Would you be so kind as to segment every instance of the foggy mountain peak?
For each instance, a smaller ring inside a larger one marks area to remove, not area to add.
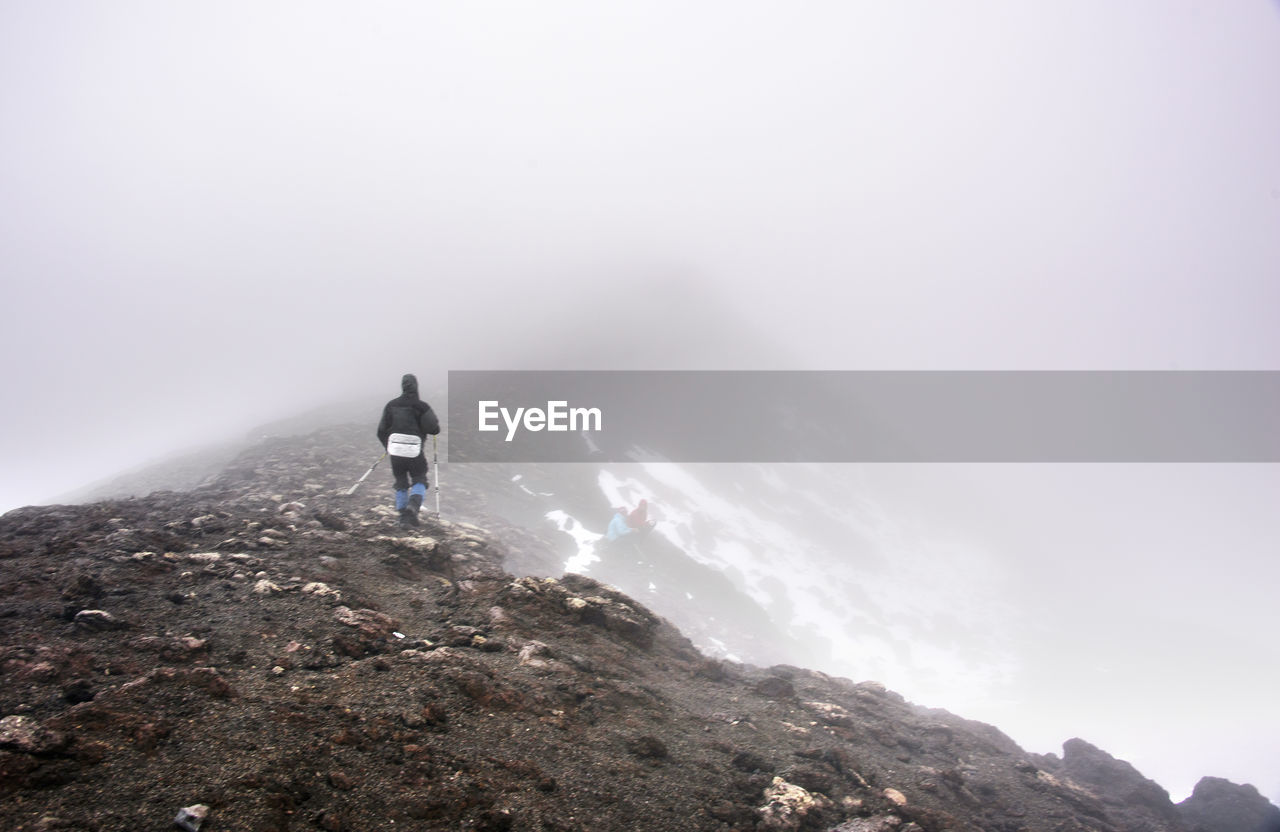
[[[200,489],[88,504],[21,509],[0,518],[5,584],[1,603],[0,789],[10,796],[0,812],[9,828],[56,828],[56,823],[105,832],[168,823],[183,807],[207,816],[208,830],[279,828],[366,829],[467,824],[476,829],[817,830],[1043,828],[1071,822],[1085,829],[1272,832],[1275,811],[1251,789],[1211,779],[1180,805],[1131,766],[1078,739],[1066,743],[1063,758],[1029,754],[993,727],[913,704],[878,683],[852,681],[786,664],[764,668],[708,657],[647,604],[586,576],[556,574],[572,541],[552,525],[503,520],[535,504],[503,465],[446,468],[447,516],[410,533],[398,526],[375,480],[348,498],[349,473],[368,464],[365,431],[344,427],[266,441],[243,453]],[[659,573],[701,593],[708,586],[690,568]],[[608,493],[573,502],[608,506]]]
[[[440,392],[448,369],[1252,370],[1279,367],[1280,54],[1275,3],[1116,6],[1053,1],[1014,8],[893,4],[502,4],[390,4],[371,11],[330,2],[259,4],[230,10],[186,4],[0,4],[0,272],[4,280],[0,512],[66,494],[148,495],[156,488],[210,487],[234,456],[268,436],[278,442],[342,420],[361,424],[340,462],[347,486],[381,453],[367,425],[407,371]],[[881,682],[909,699],[995,724],[1029,751],[1057,750],[1064,736],[1087,737],[1181,797],[1209,770],[1280,800],[1273,690],[1280,686],[1277,465],[706,467],[643,465],[628,467],[457,471],[486,534],[539,529],[548,547],[510,550],[507,571],[554,575],[572,567],[639,600],[709,654]],[[649,550],[630,560],[595,553],[612,506],[644,497],[660,519]],[[284,819],[335,828],[365,824],[296,809],[313,784],[266,778]],[[272,491],[300,503],[330,486],[311,478]],[[73,513],[57,551],[96,539]],[[342,415],[312,409],[332,401],[355,402]],[[448,817],[498,829],[512,819]],[[791,779],[769,799],[798,798]],[[62,756],[34,777],[59,778]],[[272,720],[303,719],[284,706]]]

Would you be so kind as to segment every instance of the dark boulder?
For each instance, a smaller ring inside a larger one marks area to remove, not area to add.
[[[1280,809],[1273,805],[1251,785],[1238,785],[1222,778],[1205,777],[1198,782],[1191,796],[1177,806],[1188,828],[1195,832],[1280,832]]]

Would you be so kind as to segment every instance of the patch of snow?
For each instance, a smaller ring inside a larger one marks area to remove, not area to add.
[[[977,547],[942,539],[870,498],[854,477],[836,476],[814,466],[738,466],[726,481],[724,467],[646,463],[632,476],[601,470],[597,483],[612,505],[634,506],[643,497],[662,520],[654,530],[697,562],[725,574],[739,590],[762,606],[780,628],[806,643],[827,642],[831,663],[822,670],[852,677],[876,678],[921,701],[977,702],[996,694],[1013,676],[1017,667],[997,634],[1010,631],[1013,614],[1003,597],[1000,576],[988,553]],[[955,630],[957,638],[939,640],[937,633]]]
[[[595,543],[604,537],[586,529],[583,524],[562,510],[553,510],[546,513],[545,517],[555,523],[559,530],[568,534],[574,539],[577,546],[577,553],[565,562],[564,571],[568,573],[587,574],[591,564],[600,561],[595,551]]]
[[[723,659],[734,662],[741,663],[741,659],[730,651],[724,642],[713,637],[707,637],[708,645],[703,648],[704,652],[714,657]]]
[[[598,484],[611,506],[633,508],[637,505],[641,499],[648,499],[651,503],[655,499],[654,491],[637,478],[621,478],[608,469],[601,469],[597,479]]]

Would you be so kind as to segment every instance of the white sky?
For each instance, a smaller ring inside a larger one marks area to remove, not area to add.
[[[803,3],[283,3],[51,2],[0,1],[0,342],[5,398],[0,417],[0,510],[50,498],[154,457],[328,400],[386,390],[406,371],[542,366],[911,369],[1280,369],[1280,7],[1275,2]],[[1273,469],[1236,476],[1223,486],[1247,505],[1278,483]],[[1263,792],[1280,797],[1280,768],[1253,775]],[[1253,536],[1243,544],[1250,553],[1277,546]],[[1195,599],[1227,616],[1226,600]]]

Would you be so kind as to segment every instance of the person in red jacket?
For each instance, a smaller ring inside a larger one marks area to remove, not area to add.
[[[627,525],[632,529],[639,530],[646,526],[648,521],[647,516],[647,500],[641,499],[637,507],[628,514],[626,518]]]
[[[642,498],[637,507],[629,512],[623,507],[617,507],[613,508],[614,515],[607,528],[606,537],[607,541],[611,543],[624,537],[647,532],[655,525],[655,521],[647,520],[647,501]]]

